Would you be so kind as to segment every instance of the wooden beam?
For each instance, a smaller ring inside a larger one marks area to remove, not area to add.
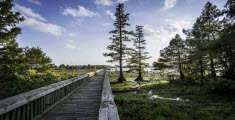
[[[103,83],[102,95],[100,108],[99,111],[99,120],[119,120],[119,117],[116,105],[115,104],[111,88],[108,75],[106,71],[105,70],[105,75]]]

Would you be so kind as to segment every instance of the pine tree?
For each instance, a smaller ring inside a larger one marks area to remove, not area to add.
[[[183,80],[185,79],[185,76],[183,72],[183,68],[182,67],[185,60],[184,59],[185,45],[185,41],[182,39],[181,39],[179,34],[176,34],[175,38],[173,38],[170,42],[169,46],[168,46],[159,52],[161,53],[158,62],[155,62],[154,65],[155,69],[161,70],[162,69],[170,69],[174,70],[174,69],[179,71],[180,79]]]
[[[134,44],[135,49],[132,50],[130,54],[131,54],[131,58],[128,61],[128,66],[130,69],[130,71],[133,71],[134,70],[138,72],[138,77],[134,80],[137,81],[143,81],[143,78],[141,73],[145,70],[143,69],[149,65],[143,61],[147,60],[147,59],[151,58],[147,56],[149,53],[144,51],[146,49],[145,44],[146,46],[146,40],[144,39],[143,26],[136,26],[136,33],[133,34],[135,38],[133,39],[134,43],[133,46]]]
[[[214,5],[210,2],[208,1],[205,6],[205,8],[202,12],[202,15],[200,16],[202,24],[202,31],[200,31],[206,35],[207,36],[203,39],[206,41],[207,49],[208,47],[207,52],[209,56],[208,58],[210,62],[210,67],[211,75],[212,77],[216,77],[215,66],[214,60],[215,56],[215,53],[213,53],[213,46],[214,42],[217,37],[217,36],[219,29],[219,20],[220,10]]]
[[[112,40],[111,46],[110,44],[107,48],[107,49],[113,52],[108,53],[104,53],[104,56],[109,57],[111,57],[111,60],[106,61],[111,63],[115,62],[119,62],[120,74],[119,79],[118,77],[118,82],[121,83],[124,81],[125,81],[122,68],[124,60],[126,59],[127,50],[130,49],[123,43],[130,41],[130,40],[127,35],[131,35],[133,33],[126,30],[125,31],[126,26],[130,26],[130,24],[126,22],[129,20],[129,13],[125,13],[124,8],[124,4],[121,4],[119,3],[116,8],[116,12],[115,15],[116,19],[113,24],[115,28],[116,29],[109,32],[114,35],[113,36],[109,38]]]
[[[223,68],[223,73],[224,77],[228,79],[235,80],[235,44],[234,40],[235,36],[235,24],[233,21],[234,17],[233,19],[230,15],[227,15],[232,13],[226,13],[226,17],[221,21],[222,27],[222,28],[219,33],[219,40],[218,38],[214,47],[215,52],[219,54],[216,55],[218,56],[217,59],[218,59],[220,64]]]
[[[185,75],[183,73],[182,67],[183,61],[183,57],[182,59],[185,45],[185,41],[182,40],[184,39],[181,39],[179,34],[176,34],[175,38],[170,41],[170,48],[171,50],[170,55],[175,58],[172,59],[174,59],[178,62],[175,63],[178,64],[178,68],[180,73],[180,79],[183,80],[185,79]]]
[[[188,53],[187,58],[187,63],[190,64],[191,68],[190,69],[193,74],[194,72],[194,76],[197,77],[198,70],[200,73],[201,78],[205,77],[204,76],[205,69],[207,65],[206,66],[207,60],[207,53],[205,52],[207,49],[207,45],[206,47],[207,41],[204,39],[206,38],[206,34],[202,32],[203,30],[203,25],[202,18],[200,17],[198,18],[197,19],[195,24],[194,22],[193,29],[187,31],[189,31],[190,32],[186,33],[186,31],[183,32],[187,34],[191,34],[191,36],[187,39],[186,43],[187,47],[186,48]]]
[[[37,47],[33,47],[31,48],[27,48],[25,52],[28,65],[29,63],[31,67],[31,69],[34,69],[42,72],[47,70],[52,64],[51,65],[52,60],[47,56],[46,57],[46,53],[45,53],[40,49],[42,48]]]
[[[227,0],[227,2],[224,7],[225,7],[225,11],[224,9],[222,13],[225,14],[226,14],[226,16],[233,20],[235,19],[235,0]]]
[[[23,49],[18,47],[16,40],[17,35],[21,33],[21,28],[17,27],[16,28],[16,24],[24,20],[24,19],[19,12],[14,12],[12,11],[13,3],[12,5],[12,0],[1,0],[0,3],[0,72],[0,79],[7,80],[15,79],[17,77],[15,76],[19,74],[23,75],[27,73],[26,71],[28,68],[27,69],[27,65],[25,62],[25,56],[23,53]],[[9,27],[10,27],[10,29],[6,28]]]

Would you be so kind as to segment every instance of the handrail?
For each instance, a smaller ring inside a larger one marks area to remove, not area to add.
[[[56,104],[67,97],[68,96],[93,76],[102,71],[102,69],[94,72],[92,72],[79,76],[66,80],[43,87],[23,93],[15,96],[4,99],[0,101],[0,120],[9,120],[9,119],[13,120],[17,119],[18,120],[31,120],[36,118],[53,107]]]
[[[115,104],[111,88],[109,80],[108,74],[105,70],[105,76],[104,78],[102,92],[101,103],[99,111],[99,120],[119,120],[119,117],[116,105]]]

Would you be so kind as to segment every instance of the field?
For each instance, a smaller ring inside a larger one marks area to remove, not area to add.
[[[1,81],[0,88],[0,100],[3,99],[22,93],[35,89],[52,84],[58,82],[71,78],[84,74],[95,70],[93,69],[74,69],[76,70],[68,69],[56,69],[52,68],[42,73],[38,72],[35,70],[30,70],[28,74],[24,76],[22,76],[18,75],[18,76],[11,80],[3,81]]]
[[[118,73],[114,72],[109,72],[109,77],[115,100],[115,102],[118,108],[119,115],[121,120],[235,120],[235,96],[231,94],[215,94],[211,92],[204,86],[180,85],[171,84],[165,79],[159,77],[153,73],[145,74],[144,77],[146,81],[140,83],[136,83],[132,81],[137,74],[129,74],[125,73],[127,81],[123,83],[116,83],[118,77]]]

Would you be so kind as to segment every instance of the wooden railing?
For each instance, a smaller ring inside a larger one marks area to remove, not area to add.
[[[0,101],[0,120],[36,120],[55,106],[60,102],[70,95],[88,80],[92,77],[99,72],[103,71],[101,70],[97,70],[97,71],[89,73],[73,78],[43,87],[27,92],[8,98]]]
[[[115,104],[111,88],[108,75],[106,71],[105,70],[105,74],[103,84],[102,92],[101,103],[99,111],[99,120],[119,120],[119,117],[116,105]]]

